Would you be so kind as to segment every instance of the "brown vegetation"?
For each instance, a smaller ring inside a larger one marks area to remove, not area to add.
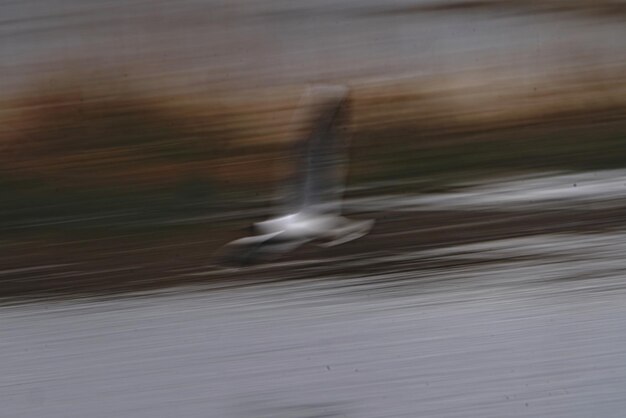
[[[191,179],[209,181],[225,186],[269,184],[287,171],[288,163],[280,152],[296,134],[298,125],[293,123],[293,109],[297,107],[301,88],[291,88],[239,93],[227,98],[204,95],[169,97],[149,95],[114,81],[109,85],[91,83],[69,77],[55,85],[35,88],[3,103],[0,159],[6,177],[36,179],[65,187],[153,188],[169,187]],[[352,83],[353,147],[369,148],[374,154],[379,147],[393,148],[392,144],[409,144],[411,149],[429,148],[481,140],[505,141],[515,138],[518,129],[556,129],[624,120],[626,105],[626,85],[618,73],[580,73],[549,78],[522,79],[503,73],[484,71],[478,74],[465,73],[447,77],[431,77]]]

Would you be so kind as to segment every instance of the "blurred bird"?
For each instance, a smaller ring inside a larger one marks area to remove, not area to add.
[[[243,265],[280,255],[293,250],[306,243],[315,242],[322,246],[334,246],[356,239],[368,233],[374,224],[373,220],[354,221],[341,216],[341,201],[344,189],[344,174],[346,141],[343,130],[347,111],[346,106],[349,90],[343,86],[315,86],[308,91],[304,98],[307,103],[298,107],[305,119],[302,139],[296,142],[295,156],[296,174],[286,187],[283,204],[279,209],[277,217],[254,224],[252,228],[254,235],[236,240],[226,245],[224,261],[231,264]]]

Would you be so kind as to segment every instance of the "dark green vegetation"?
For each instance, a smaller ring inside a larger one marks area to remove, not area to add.
[[[422,179],[427,188],[434,185],[440,187],[465,180],[524,172],[563,170],[572,171],[607,169],[625,167],[626,135],[626,125],[620,121],[598,123],[591,121],[587,124],[583,120],[583,126],[555,126],[527,127],[523,126],[495,131],[474,132],[467,135],[466,139],[446,141],[443,137],[440,144],[420,145],[420,141],[409,141],[408,137],[420,138],[418,129],[410,129],[394,138],[394,132],[380,132],[381,138],[388,138],[379,145],[362,146],[353,150],[354,181],[377,181],[393,179]],[[397,141],[403,137],[408,138],[404,141]]]
[[[182,115],[155,100],[138,97],[127,90],[113,94],[100,91],[94,92],[78,84],[30,93],[23,99],[4,103],[6,108],[16,114],[0,148],[0,227],[7,233],[28,230],[58,229],[65,231],[77,229],[119,226],[142,225],[148,221],[223,209],[227,199],[245,192],[245,187],[225,187],[218,185],[214,177],[215,166],[220,160],[238,154],[229,145],[229,141],[237,136],[236,124],[227,112],[217,113],[209,108],[210,118],[187,113]]]

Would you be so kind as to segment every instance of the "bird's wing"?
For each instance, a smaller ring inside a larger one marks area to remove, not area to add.
[[[285,213],[292,213],[301,211],[331,213],[339,214],[344,185],[345,141],[344,129],[346,120],[348,89],[342,86],[324,86],[311,88],[307,95],[305,104],[298,109],[300,120],[296,122],[303,127],[299,132],[301,136],[295,143],[294,156],[294,172],[287,183],[284,209]]]

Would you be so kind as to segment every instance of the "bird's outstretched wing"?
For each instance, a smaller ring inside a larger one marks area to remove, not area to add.
[[[307,212],[339,214],[344,186],[345,148],[346,148],[345,127],[347,108],[348,89],[343,86],[317,86],[310,89],[305,96],[305,101],[297,111],[296,123],[302,128],[298,129],[300,137],[294,145],[294,171],[287,183],[284,200],[283,214],[305,211]]]

